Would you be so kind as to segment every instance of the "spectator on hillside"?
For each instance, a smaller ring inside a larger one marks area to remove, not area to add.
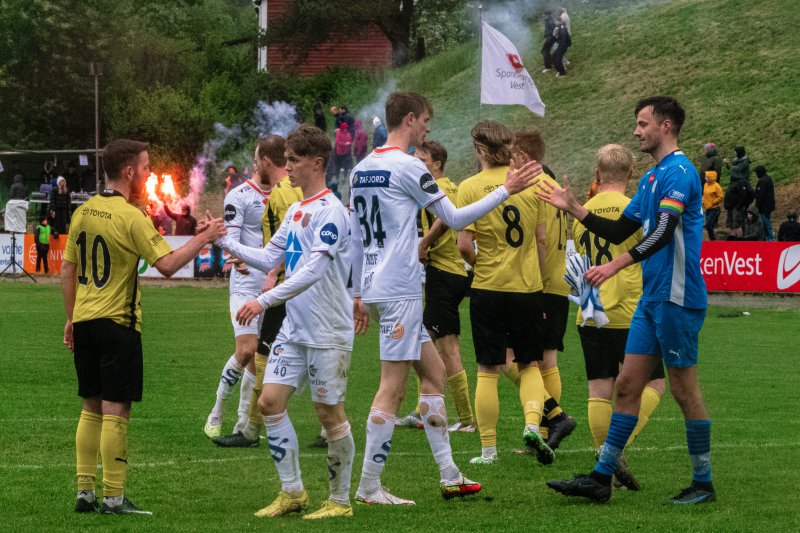
[[[567,50],[572,45],[572,40],[569,28],[569,18],[564,8],[558,8],[556,14],[554,35],[557,45],[553,57],[553,64],[557,72],[556,77],[566,76],[566,64],[568,63],[565,57]]]
[[[196,231],[197,223],[196,219],[190,215],[191,209],[189,205],[184,204],[181,208],[181,213],[176,213],[170,210],[168,205],[164,203],[164,210],[167,216],[174,220],[175,220],[175,230],[174,234],[177,236],[194,236]]]
[[[704,147],[705,154],[701,163],[699,175],[705,185],[705,180],[708,171],[716,171],[716,180],[718,184],[721,177],[722,169],[722,161],[717,154],[715,143],[707,143]]]
[[[387,132],[385,127],[382,123],[379,117],[375,116],[372,121],[374,129],[373,134],[373,149],[382,146],[386,143],[387,137]]]
[[[774,241],[774,236],[771,223],[771,215],[775,208],[775,202],[774,187],[772,179],[766,172],[765,166],[761,165],[755,167],[755,173],[758,179],[755,191],[755,206],[757,207],[764,225],[766,234],[766,240],[771,242]]]
[[[336,132],[335,141],[336,168],[337,176],[340,170],[344,170],[345,176],[349,176],[349,172],[353,165],[352,160],[352,138],[346,123],[342,122]]]
[[[543,73],[547,72],[553,68],[553,59],[552,52],[553,48],[556,43],[555,32],[555,14],[549,11],[544,14],[544,39],[541,51],[543,59]]]
[[[356,159],[356,162],[360,162],[368,154],[368,135],[360,120],[355,120],[355,136],[353,142],[354,155]]]
[[[347,123],[346,124],[352,140],[355,136],[355,120],[349,112],[348,106],[342,106],[338,109],[340,110],[341,122]]]
[[[777,235],[778,241],[785,242],[800,242],[800,223],[797,222],[797,214],[794,210],[787,213],[787,220],[781,224]]]
[[[723,191],[717,180],[718,173],[713,170],[707,170],[705,173],[706,182],[703,189],[703,208],[705,212],[705,226],[710,241],[716,240],[715,231],[720,213],[720,208],[723,198]]]
[[[95,170],[95,159],[89,159],[87,168],[82,175],[80,181],[80,190],[87,193],[95,193],[97,188],[97,174]]]
[[[744,224],[743,234],[740,240],[747,241],[765,241],[765,228],[759,213],[758,208],[754,206],[747,209],[747,212]]]
[[[70,192],[76,192],[80,190],[80,176],[77,171],[74,161],[69,161],[67,165],[67,171],[64,175],[68,188]]]
[[[12,184],[9,190],[9,200],[25,200],[28,196],[26,187],[24,183],[24,178],[22,174],[18,174],[14,176]]]
[[[70,194],[64,177],[60,176],[57,179],[57,186],[51,193],[49,209],[53,228],[59,235],[67,233],[67,227],[70,220],[71,211]]]
[[[735,179],[743,179],[749,183],[750,173],[750,161],[746,153],[744,146],[735,146],[736,157],[732,160],[726,157],[724,161],[726,165],[730,170],[731,178],[731,182]]]
[[[324,114],[322,110],[320,102],[316,102],[314,106],[313,115],[314,113],[314,122],[316,127],[325,132],[327,131],[327,122]]]

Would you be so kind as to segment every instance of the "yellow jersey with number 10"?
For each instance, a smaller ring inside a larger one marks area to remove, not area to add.
[[[642,293],[642,277],[641,266],[637,263],[623,269],[600,286],[600,298],[610,322],[604,328],[617,329],[628,329],[638,301]],[[629,250],[642,239],[641,228],[622,243],[616,245],[592,233],[576,220],[573,227],[573,235],[576,251],[589,256],[592,265],[605,264]],[[630,201],[629,197],[617,192],[601,192],[583,205],[587,210],[599,216],[610,219],[618,219]],[[582,315],[579,308],[577,319],[578,326],[582,323]],[[590,318],[588,324],[595,325]]]
[[[539,265],[535,234],[537,225],[546,223],[543,202],[536,197],[532,187],[510,197],[486,215],[464,229],[474,232],[477,245],[477,253],[472,287],[485,290],[526,293],[541,291],[543,287]],[[509,167],[503,166],[484,170],[460,183],[457,206],[462,207],[478,201],[502,185],[505,180]]]
[[[150,219],[138,208],[130,204],[119,192],[107,190],[93,197],[77,209],[73,215],[64,254],[64,259],[77,265],[77,290],[72,323],[107,318],[125,327],[141,331],[140,294],[138,288],[138,270],[139,258],[143,257],[150,265],[173,250],[154,227]]]

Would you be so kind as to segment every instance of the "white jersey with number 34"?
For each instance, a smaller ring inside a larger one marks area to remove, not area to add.
[[[420,160],[403,152],[399,148],[386,146],[376,149],[357,165],[351,173],[351,209],[354,213],[356,221],[355,227],[351,228],[353,239],[362,239],[364,252],[361,285],[361,297],[363,302],[375,302],[422,298],[422,288],[417,251],[418,242],[416,217],[419,210],[442,198],[445,194]]]

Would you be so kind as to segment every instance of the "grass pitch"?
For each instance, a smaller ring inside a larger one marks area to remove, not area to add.
[[[718,503],[692,508],[675,508],[661,503],[691,480],[681,414],[668,394],[626,457],[644,489],[640,493],[616,491],[608,505],[569,500],[545,488],[544,481],[588,471],[595,463],[586,417],[586,388],[582,357],[574,326],[569,327],[560,364],[564,392],[562,404],[578,421],[577,431],[558,449],[555,464],[544,468],[531,457],[511,453],[521,445],[522,416],[515,387],[501,379],[501,418],[497,433],[501,461],[490,467],[475,467],[467,462],[481,450],[477,434],[452,434],[454,457],[466,475],[485,484],[479,496],[446,502],[438,495],[437,472],[423,431],[397,428],[383,481],[394,493],[417,501],[415,508],[354,507],[354,518],[308,524],[299,518],[257,519],[252,514],[275,497],[280,485],[266,447],[245,450],[216,448],[201,432],[213,401],[220,369],[234,348],[226,288],[144,287],[145,401],[134,406],[129,432],[130,466],[126,493],[136,504],[155,513],[153,517],[82,516],[74,514],[74,433],[80,408],[71,354],[61,345],[63,314],[58,286],[1,283],[2,386],[0,396],[0,524],[10,531],[240,531],[279,528],[283,531],[307,531],[334,528],[341,531],[631,531],[800,531],[800,500],[795,481],[800,465],[796,378],[800,309],[751,309],[752,315],[724,318],[737,312],[730,308],[710,308],[701,336],[700,377],[713,422],[712,460]],[[357,448],[352,495],[360,472],[367,412],[378,383],[377,337],[374,330],[356,340],[350,376],[347,408]],[[328,494],[324,451],[306,448],[319,430],[307,393],[294,399],[289,410],[301,443],[301,464],[314,511]],[[473,394],[475,375],[467,308],[462,307],[462,348]],[[231,398],[224,429],[229,431],[234,422],[238,394]],[[414,391],[410,385],[403,412],[413,407]]]

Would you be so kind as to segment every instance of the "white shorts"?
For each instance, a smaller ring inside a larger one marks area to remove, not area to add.
[[[259,336],[264,313],[263,312],[251,321],[249,325],[244,326],[239,324],[236,319],[237,312],[243,305],[252,300],[256,299],[259,295],[254,293],[252,294],[235,293],[230,294],[229,305],[230,313],[235,337],[250,334]]]
[[[377,322],[379,327],[380,359],[388,361],[419,361],[421,354],[421,344],[432,340],[423,325],[423,308],[422,299],[412,299],[399,301],[366,303],[370,318],[373,322]]]
[[[288,385],[295,388],[295,393],[302,392],[306,385],[310,385],[312,402],[333,405],[344,402],[351,356],[351,351],[332,348],[314,348],[288,342],[280,334],[274,342],[266,367],[263,383]]]

